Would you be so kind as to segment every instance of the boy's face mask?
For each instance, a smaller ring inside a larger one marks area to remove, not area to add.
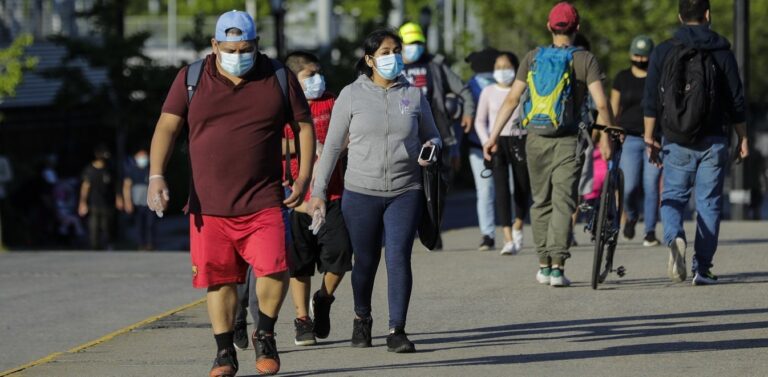
[[[323,95],[325,91],[325,82],[324,78],[321,74],[317,73],[303,80],[304,85],[305,89],[304,92],[306,99],[311,100],[317,99]]]

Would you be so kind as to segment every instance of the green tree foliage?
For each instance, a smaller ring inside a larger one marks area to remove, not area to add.
[[[577,0],[571,2],[578,8],[581,18],[581,30],[592,44],[592,50],[598,57],[610,81],[617,72],[629,66],[629,45],[634,36],[641,34],[650,35],[657,44],[671,37],[679,23],[677,16],[677,1],[635,0]],[[480,9],[484,34],[490,46],[522,54],[538,45],[551,43],[551,38],[546,26],[548,12],[558,0],[534,1],[517,1],[513,0],[493,1],[473,0]],[[768,41],[761,37],[768,31],[768,27],[758,16],[768,14],[768,0],[750,0],[751,67],[750,94],[752,102],[768,100],[768,77],[760,71],[768,60],[762,52],[768,47]],[[733,0],[711,0],[713,29],[733,41]]]
[[[16,38],[10,46],[4,49],[0,49],[0,101],[4,97],[14,96],[16,87],[21,83],[24,71],[33,69],[37,63],[37,58],[33,57],[24,57],[24,51],[33,41],[33,37],[28,34],[23,34]]]

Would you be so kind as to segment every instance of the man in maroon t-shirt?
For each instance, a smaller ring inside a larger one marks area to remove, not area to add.
[[[287,272],[284,224],[280,206],[294,207],[301,203],[311,176],[315,138],[310,112],[303,91],[294,74],[287,70],[289,103],[285,103],[279,81],[270,59],[258,52],[258,40],[252,18],[246,12],[232,11],[222,15],[217,22],[212,54],[207,56],[194,96],[189,101],[186,83],[187,68],[181,69],[171,87],[152,139],[148,205],[160,215],[168,207],[168,189],[163,175],[175,140],[185,122],[189,125],[189,154],[192,178],[189,201],[191,251],[193,286],[207,289],[207,306],[218,349],[210,376],[235,376],[238,366],[233,340],[233,329],[237,298],[236,284],[244,282],[248,264],[258,278],[256,291],[260,308],[257,328],[252,337],[256,355],[256,369],[261,374],[277,374],[280,364],[274,337],[274,325],[285,295]],[[299,136],[300,168],[290,196],[284,200],[281,178],[281,140],[283,125],[290,122]]]

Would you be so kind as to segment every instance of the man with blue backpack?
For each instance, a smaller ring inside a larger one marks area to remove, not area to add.
[[[725,127],[731,123],[738,136],[736,162],[740,161],[749,155],[745,118],[746,106],[737,63],[727,40],[711,30],[710,0],[679,0],[679,19],[682,24],[671,39],[658,46],[651,55],[644,95],[644,140],[652,161],[661,167],[661,152],[664,166],[661,216],[664,229],[664,241],[670,250],[667,272],[672,281],[681,282],[686,280],[686,255],[687,241],[683,225],[683,214],[692,193],[695,193],[697,226],[692,267],[693,285],[715,284],[718,278],[710,271],[718,242],[720,221],[722,216],[724,179],[729,165],[728,152],[730,128]],[[653,139],[656,126],[662,128],[663,146]]]
[[[484,146],[484,158],[490,159],[502,129],[518,106],[522,104],[521,123],[528,131],[526,146],[527,160],[534,204],[531,209],[531,218],[534,240],[539,260],[539,268],[535,277],[539,283],[557,287],[564,287],[571,284],[564,274],[564,261],[570,257],[568,239],[572,227],[571,216],[576,210],[582,160],[578,152],[579,135],[588,133],[580,127],[585,104],[590,94],[598,111],[597,123],[615,127],[614,117],[603,89],[601,79],[603,75],[595,56],[589,52],[573,46],[574,37],[579,29],[579,16],[575,7],[566,2],[560,2],[553,7],[549,15],[547,27],[552,34],[553,45],[539,47],[529,52],[522,61],[511,90],[498,113],[491,136]],[[607,137],[602,137],[600,147],[605,159],[610,159],[611,149]]]

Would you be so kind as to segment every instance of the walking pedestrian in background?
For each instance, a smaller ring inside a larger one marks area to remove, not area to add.
[[[116,215],[116,210],[122,210],[123,206],[122,196],[118,194],[120,189],[119,182],[109,161],[111,154],[105,145],[99,145],[94,150],[94,160],[83,170],[78,213],[81,217],[89,216],[87,220],[90,244],[91,248],[95,250],[112,249],[114,219]]]

